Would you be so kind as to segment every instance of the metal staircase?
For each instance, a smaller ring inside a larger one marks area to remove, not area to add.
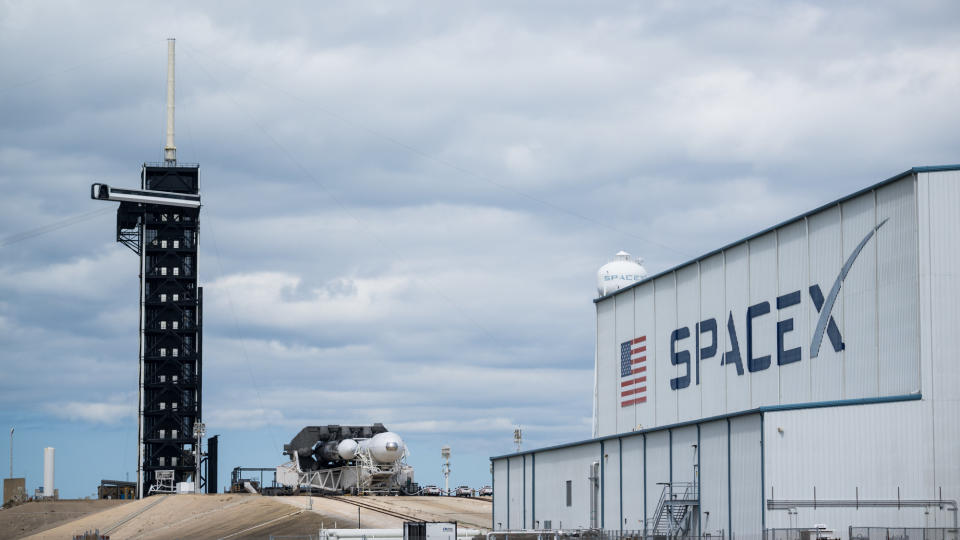
[[[688,534],[693,524],[693,517],[699,504],[699,496],[697,484],[693,482],[675,482],[664,485],[651,528],[647,534],[666,537],[676,537]]]

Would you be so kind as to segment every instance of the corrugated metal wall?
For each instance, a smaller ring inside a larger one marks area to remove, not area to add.
[[[778,313],[776,299],[778,295],[778,281],[777,232],[773,231],[749,241],[749,306],[761,306],[758,312],[766,315],[758,315],[749,326],[745,324],[743,339],[744,345],[744,361],[748,364],[745,370],[750,371],[751,356],[757,359],[756,366],[770,366],[750,374],[751,390],[751,408],[780,402],[779,389],[779,374],[777,354],[777,331]]]
[[[624,530],[635,530],[642,529],[644,517],[644,436],[638,436],[626,437],[622,439],[623,466],[622,474],[623,496],[622,501],[624,526]]]
[[[603,518],[600,523],[601,527],[612,529],[619,529],[618,523],[620,519],[620,496],[621,482],[620,459],[620,442],[616,439],[612,439],[603,442],[603,491],[604,495],[602,503]]]
[[[648,347],[648,365],[656,365],[655,378],[649,378],[655,388],[661,391],[658,399],[637,405],[637,408],[653,408],[655,412],[656,425],[675,424],[678,420],[678,404],[670,389],[670,381],[678,375],[678,368],[671,363],[670,339],[655,339],[661,334],[670,332],[677,327],[677,300],[676,274],[670,274],[654,281],[655,314],[654,312],[654,327],[640,332],[647,337]],[[619,384],[615,381],[614,392],[618,390]],[[610,386],[603,389],[610,392]],[[649,351],[654,351],[652,356]]]
[[[611,392],[607,390],[616,384],[619,376],[619,347],[617,343],[615,302],[609,302],[602,305],[597,304],[597,348],[596,369],[597,385],[598,389],[608,389],[597,393],[597,401],[595,405],[597,433],[609,433],[617,430],[618,398],[619,392]]]
[[[656,413],[653,404],[657,402],[660,393],[656,384],[659,368],[657,362],[653,360],[654,356],[654,349],[651,345],[651,341],[655,328],[654,303],[654,286],[638,288],[634,292],[634,315],[635,325],[633,337],[646,336],[648,340],[647,351],[647,399],[646,403],[631,406],[635,411],[636,425],[646,429],[656,425]],[[611,431],[601,433],[609,434],[632,430],[627,426],[619,426],[619,430],[615,429]],[[671,368],[670,363],[662,367],[665,370]],[[623,341],[630,338],[625,336]],[[670,391],[668,387],[665,393]]]
[[[535,459],[534,455],[523,455],[525,472],[524,487],[524,503],[522,524],[525,529],[533,527],[534,514],[533,510],[534,488],[533,484]]]
[[[719,358],[728,348],[728,338],[726,329],[725,306],[725,267],[724,254],[720,253],[702,260],[700,264],[700,289],[704,291],[724,291],[719,294],[700,294],[701,312],[701,320],[713,319],[718,322],[715,340],[708,336],[700,336],[700,343],[698,349],[708,349],[714,344],[716,352],[713,357],[705,360],[697,360],[702,381],[710,380],[717,381],[724,380],[731,367],[722,365]],[[727,410],[727,384],[701,384],[701,393],[702,413],[704,417],[718,416]]]
[[[896,396],[919,392],[919,318],[916,178],[908,176],[683,266],[598,302],[598,346],[597,437],[628,432],[640,425],[644,429],[769,406]],[[647,337],[647,402],[620,407],[620,344],[641,336]],[[823,309],[831,310],[819,344],[811,343]],[[848,259],[851,264],[831,308],[830,295]],[[956,240],[945,232],[939,245],[954,258]],[[949,192],[935,202],[949,214]],[[952,260],[938,259],[937,265],[951,264]]]
[[[677,321],[686,320],[700,321],[700,314],[699,274],[697,265],[692,265],[677,271]],[[677,417],[679,422],[688,421],[700,418],[702,409],[700,393],[696,393],[692,398],[677,401]],[[696,350],[690,350],[691,360],[689,367],[679,366],[674,366],[674,377],[686,375],[690,377],[691,385],[695,385],[700,378],[699,369],[699,364],[696,360]],[[675,321],[672,328],[679,327]],[[669,389],[669,381],[665,387]],[[691,328],[691,332],[695,331]]]
[[[729,441],[730,513],[731,540],[758,540],[762,538],[763,522],[763,484],[761,478],[762,473],[761,420],[760,414],[729,419]]]
[[[530,515],[532,521],[534,515],[540,526],[544,527],[547,520],[551,521],[553,528],[587,528],[590,524],[590,488],[588,478],[590,464],[601,460],[600,445],[597,441],[581,445],[536,453],[536,464],[534,486],[536,501]],[[571,481],[571,506],[566,505],[566,481]],[[502,492],[496,489],[494,501]],[[533,492],[528,492],[528,497],[533,497]],[[528,456],[528,464],[532,460]]]
[[[904,223],[903,227],[884,229],[883,234],[876,237],[878,285],[877,296],[878,327],[882,329],[878,337],[878,382],[880,395],[893,395],[920,392],[919,331],[921,314],[930,312],[920,310],[918,294],[913,291],[919,289],[919,260],[929,261],[929,256],[918,257],[919,243],[917,200],[914,191],[920,186],[912,182],[899,182],[879,189],[876,194],[878,218],[889,218],[891,222]],[[904,369],[902,364],[913,365],[914,369]]]
[[[643,530],[645,520],[652,524],[665,483],[699,482],[701,501],[700,512],[692,522],[693,532],[716,533],[722,529],[729,535],[731,523],[739,538],[759,538],[762,508],[761,455],[761,422],[759,414],[636,434],[524,454],[528,470],[536,467],[531,486],[526,486],[526,502],[513,496],[520,489],[513,479],[521,474],[523,455],[494,460],[495,492],[494,496],[495,524],[505,524],[509,512],[511,528],[519,529],[522,518],[517,510],[527,506],[527,528],[544,527],[549,519],[553,528],[585,528],[590,526],[590,487],[588,479],[590,465],[603,459],[601,498],[597,503],[602,515],[602,527],[608,530]],[[504,463],[511,462],[510,508],[500,500],[507,498]],[[566,506],[566,481],[572,484],[572,505]]]
[[[960,326],[960,244],[960,170],[921,174],[919,185],[923,188],[920,207],[930,216],[920,231],[922,253],[921,262],[928,260],[930,264],[921,271],[921,295],[929,309],[920,310],[926,317],[922,325],[928,328],[922,348],[924,356],[923,368],[928,370],[932,381],[924,390],[924,400],[930,403],[934,439],[931,458],[934,475],[934,488],[938,493],[942,490],[945,498],[960,499],[960,388],[960,366],[957,357],[957,333]]]
[[[956,440],[952,435],[934,432],[934,418],[929,401],[916,401],[765,413],[764,420],[764,442],[766,447],[765,492],[768,498],[780,500],[889,500],[939,499],[941,485],[944,499],[956,499],[958,483],[948,472],[935,470],[933,449],[938,439],[953,440],[953,454],[945,460],[950,468],[957,460]],[[952,526],[952,514],[940,509],[885,508],[869,510],[863,508],[829,509],[798,508],[792,519],[785,511],[767,511],[766,527],[811,526],[819,522],[842,528],[850,525],[917,526]]]
[[[505,460],[494,460],[492,463],[493,467],[492,480],[495,493],[493,501],[493,513],[494,519],[492,527],[496,529],[502,529],[507,528],[506,520],[508,504],[508,490],[507,465],[509,461]]]
[[[842,244],[841,212],[839,207],[833,207],[808,218],[808,258],[810,284],[817,284],[821,288],[822,296],[826,297],[841,268],[844,256]],[[811,394],[805,401],[822,401],[842,399],[843,371],[842,352],[836,352],[827,335],[823,335],[818,358],[809,358],[809,350],[802,360],[810,363],[811,379]],[[842,335],[844,318],[844,297],[840,294],[833,308],[833,317]],[[807,317],[807,326],[812,333],[818,322],[819,312],[808,302],[812,309],[805,310]]]
[[[524,487],[524,458],[521,456],[509,458],[509,489],[510,493],[509,498],[508,518],[509,528],[518,528],[523,527]]]
[[[726,531],[733,539],[759,539],[763,528],[829,524],[843,537],[848,525],[946,526],[953,517],[941,509],[797,509],[796,514],[764,508],[766,499],[960,499],[960,365],[953,354],[960,313],[960,171],[918,174],[881,187],[597,303],[599,432],[647,430],[598,441],[527,454],[528,483],[524,490],[523,456],[494,459],[495,526],[520,527],[525,507],[529,526],[551,520],[554,529],[590,526],[589,466],[595,461],[603,461],[603,524],[607,530],[642,528],[644,518],[653,518],[664,482],[691,480],[698,465],[702,532]],[[619,407],[618,383],[620,343],[643,334],[648,339],[648,402],[631,408]],[[810,343],[819,315],[818,305],[828,295],[840,269],[867,234],[885,223],[865,244],[842,284],[831,313],[837,336],[824,335],[818,356],[810,359]],[[669,382],[686,372],[684,364],[671,361],[670,333],[683,324],[691,327],[691,335],[674,344],[692,352],[691,387],[671,391]],[[771,313],[758,316],[746,337],[746,309],[770,301]],[[686,419],[720,415],[722,419],[649,431],[653,427]],[[792,404],[806,408],[765,408],[762,414],[737,415],[744,409]],[[749,365],[770,354],[770,367],[750,374]],[[716,336],[693,325],[715,318]],[[738,375],[734,360],[737,347],[745,375]],[[573,498],[567,507],[565,481],[571,480]],[[800,347],[800,361],[783,353]],[[784,304],[779,310],[776,299],[790,296]],[[695,385],[698,366],[701,384]]]
[[[725,251],[725,293],[725,309],[718,320],[718,334],[722,330],[727,336],[727,351],[733,353],[735,344],[737,348],[737,363],[727,361],[732,357],[718,356],[716,360],[723,363],[723,377],[716,382],[722,381],[726,385],[727,405],[726,411],[750,409],[751,405],[751,377],[747,375],[745,339],[745,325],[741,322],[745,320],[750,291],[749,256],[749,246],[744,243]],[[711,380],[703,380],[701,386],[712,384]],[[687,394],[697,390],[685,389]],[[736,343],[731,335],[736,335]],[[675,398],[679,399],[678,391]],[[734,329],[732,333],[729,324]]]
[[[619,343],[633,339],[635,330],[634,321],[634,298],[632,293],[626,294],[616,303],[616,338],[613,344],[619,352]],[[619,391],[610,396],[613,400],[612,406],[618,411],[617,426],[631,426],[626,429],[631,429],[637,424],[636,413],[636,407],[620,407],[620,400]],[[614,374],[619,381],[619,372]],[[618,355],[617,360],[618,369],[620,359]]]
[[[700,426],[700,478],[701,516],[701,533],[715,535],[719,530],[728,531],[729,520],[728,507],[728,422],[724,420],[705,423]]]
[[[778,323],[792,319],[793,330],[783,334],[782,349],[786,351],[809,346],[812,334],[809,325],[798,323],[809,309],[810,295],[804,293],[811,282],[807,263],[807,222],[803,220],[786,226],[778,230],[778,296],[787,295],[797,290],[801,291],[800,303],[777,310]],[[811,395],[811,362],[801,361],[779,365],[780,401],[784,403],[795,403],[809,400]]]
[[[670,481],[670,456],[671,452],[669,431],[665,430],[657,432],[646,434],[646,481],[645,486],[647,495],[646,504],[646,517],[651,520],[655,515],[659,499],[662,493],[663,484]]]

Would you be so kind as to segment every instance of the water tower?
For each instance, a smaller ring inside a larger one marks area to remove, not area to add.
[[[614,259],[601,267],[598,272],[597,279],[598,295],[602,297],[640,281],[649,275],[642,265],[643,258],[631,259],[630,254],[622,250],[616,254]]]

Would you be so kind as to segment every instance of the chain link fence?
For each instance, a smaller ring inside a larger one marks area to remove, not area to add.
[[[850,540],[958,540],[958,529],[954,528],[937,528],[933,527],[921,528],[877,527],[849,527],[849,536]]]
[[[833,530],[812,528],[772,528],[764,530],[763,540],[825,540],[839,538],[840,534]]]
[[[715,535],[688,535],[672,536],[645,534],[643,530],[626,530],[622,531],[591,529],[559,529],[555,530],[498,531],[488,533],[487,540],[724,540],[724,535],[722,531]]]

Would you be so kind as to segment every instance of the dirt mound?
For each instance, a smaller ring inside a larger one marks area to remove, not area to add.
[[[98,530],[113,540],[136,539],[152,540],[197,539],[264,539],[272,535],[300,535],[315,534],[321,528],[351,528],[357,526],[357,507],[347,502],[317,497],[312,498],[312,510],[306,508],[307,497],[266,497],[244,494],[224,494],[220,495],[180,495],[156,496],[124,504],[120,501],[81,501],[113,504],[96,513],[91,510],[78,518],[52,527],[45,525],[45,530],[21,529],[4,538],[19,538],[33,533],[32,539],[50,538],[63,539],[88,531]],[[361,501],[368,506],[360,510],[363,527],[384,528],[400,528],[403,520],[377,512],[372,506],[413,516],[426,521],[457,521],[464,527],[490,527],[490,505],[488,501],[439,497],[361,497]]]
[[[0,540],[4,540],[20,538],[43,531],[59,524],[79,519],[87,515],[119,507],[127,504],[131,501],[113,500],[61,500],[57,501],[30,502],[0,511]]]
[[[241,539],[266,538],[281,531],[291,534],[315,534],[325,517],[321,514],[311,513],[256,495],[225,494],[221,495],[185,495],[155,496],[77,519],[28,537],[32,539],[63,539],[88,531],[98,530],[115,540],[132,539],[157,540],[224,538]]]

